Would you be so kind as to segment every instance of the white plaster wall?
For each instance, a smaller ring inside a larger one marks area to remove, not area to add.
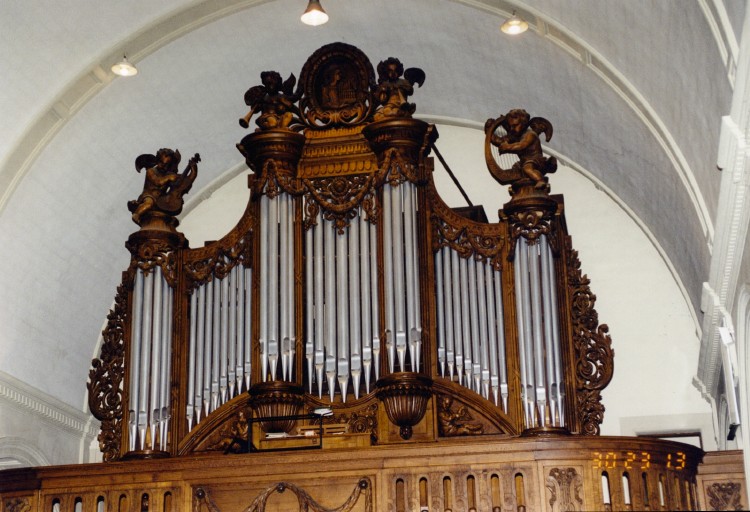
[[[699,347],[696,323],[683,292],[663,257],[637,222],[611,197],[580,172],[563,166],[550,177],[552,192],[564,194],[568,228],[580,257],[583,271],[590,277],[592,290],[597,296],[596,308],[601,322],[609,325],[615,351],[615,372],[611,384],[603,393],[606,410],[602,433],[606,435],[634,435],[635,434],[701,430],[705,449],[715,449],[710,407],[692,384]],[[474,204],[483,204],[491,222],[497,221],[497,211],[509,198],[507,190],[492,179],[486,169],[483,156],[484,135],[481,129],[440,124],[437,146]],[[181,228],[194,247],[222,236],[234,225],[244,209],[248,196],[246,172],[241,172],[185,216]],[[435,181],[439,191],[449,205],[458,206],[465,204],[449,177],[436,159]]]

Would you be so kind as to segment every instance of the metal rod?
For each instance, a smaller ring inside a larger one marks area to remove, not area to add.
[[[438,159],[443,166],[454,183],[457,187],[464,199],[470,207],[474,206],[468,196],[452,171],[438,150],[434,143],[431,146]]]

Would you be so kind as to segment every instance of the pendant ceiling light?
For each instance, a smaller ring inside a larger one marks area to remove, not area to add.
[[[309,0],[307,8],[301,17],[301,21],[307,25],[316,26],[321,25],[327,22],[329,18],[328,16],[322,7],[319,0]]]
[[[517,15],[515,11],[513,11],[512,16],[505,21],[501,26],[501,31],[507,34],[512,35],[516,35],[520,34],[524,32],[528,29],[528,23]]]
[[[124,55],[122,61],[115,64],[110,68],[116,75],[123,76],[135,76],[138,72],[137,68],[127,60],[127,59]]]

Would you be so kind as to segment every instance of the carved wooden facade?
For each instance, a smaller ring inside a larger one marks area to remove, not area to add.
[[[220,240],[191,249],[175,218],[197,172],[197,153],[179,174],[180,153],[165,149],[136,159],[136,169],[146,169],[144,192],[129,207],[139,228],[125,244],[132,256],[109,315],[100,357],[93,361],[88,383],[90,409],[103,425],[99,439],[109,478],[98,482],[89,468],[80,467],[82,481],[108,490],[61,490],[67,471],[15,475],[15,484],[1,488],[4,510],[48,510],[54,505],[114,510],[320,510],[561,510],[645,506],[660,510],[696,509],[695,472],[703,452],[681,444],[597,437],[604,413],[600,392],[611,380],[614,356],[607,327],[599,324],[592,293],[566,229],[562,197],[550,195],[546,174],[556,171],[556,162],[542,154],[539,136],[552,137],[552,124],[518,109],[486,123],[486,159],[491,175],[511,187],[512,200],[500,210],[498,224],[475,220],[478,212],[447,207],[434,187],[430,154],[438,135],[435,127],[412,117],[416,107],[407,100],[425,80],[424,72],[389,57],[378,64],[378,78],[367,56],[353,46],[337,42],[319,49],[305,63],[299,80],[268,71],[244,96],[250,111],[239,123],[246,128],[255,115],[258,128],[236,145],[250,167],[248,207],[234,228]],[[42,479],[47,490],[30,495],[27,491]],[[128,459],[158,459],[129,465]]]

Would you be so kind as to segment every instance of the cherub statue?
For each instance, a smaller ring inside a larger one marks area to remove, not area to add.
[[[133,221],[141,227],[147,222],[143,219],[156,211],[170,216],[176,216],[182,211],[183,197],[190,189],[197,175],[197,164],[200,160],[200,156],[196,153],[189,161],[188,165],[182,174],[178,173],[178,166],[181,159],[180,153],[167,148],[162,148],[157,151],[156,155],[142,154],[135,161],[136,170],[140,173],[141,169],[146,168],[145,181],[143,191],[136,201],[128,201],[128,207],[132,214]]]
[[[261,75],[262,85],[252,87],[246,91],[244,98],[246,104],[251,108],[247,115],[239,120],[239,124],[244,128],[248,128],[251,117],[260,110],[260,115],[256,121],[258,127],[255,131],[260,131],[272,129],[284,129],[288,130],[295,120],[294,115],[300,113],[295,104],[298,98],[294,94],[293,89],[296,83],[295,75],[291,74],[287,80],[282,83],[281,75],[275,71],[263,71]]]
[[[417,106],[407,102],[408,96],[412,95],[415,83],[421,87],[425,79],[425,72],[419,68],[409,68],[405,70],[399,59],[391,57],[381,62],[377,65],[378,77],[378,83],[374,92],[376,101],[382,106],[373,115],[375,121],[393,117],[411,117]]]
[[[553,134],[552,125],[546,119],[539,117],[530,118],[529,114],[523,109],[514,109],[497,119],[489,119],[485,125],[485,131],[492,145],[496,146],[501,154],[510,153],[518,155],[519,160],[510,171],[502,169],[492,160],[490,167],[491,173],[501,184],[514,183],[525,177],[533,181],[535,189],[542,190],[547,188],[547,179],[544,175],[557,171],[557,160],[553,157],[546,158],[543,154],[539,134],[544,133],[548,142]],[[501,125],[506,131],[506,135],[498,136],[494,131]]]

